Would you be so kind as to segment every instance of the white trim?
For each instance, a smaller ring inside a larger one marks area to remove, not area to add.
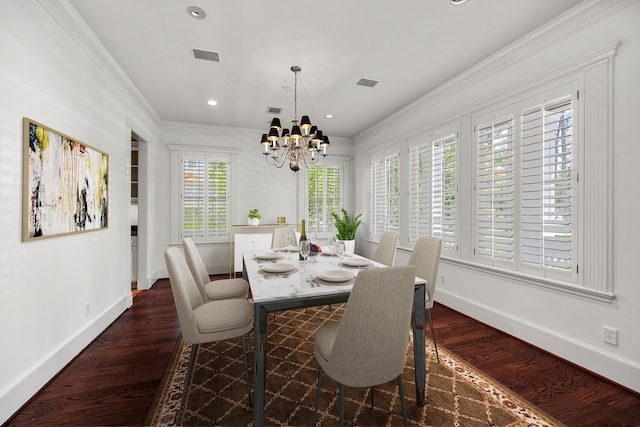
[[[20,376],[0,390],[0,408],[2,408],[2,416],[7,413],[9,417],[16,412],[43,387],[83,350],[128,308],[132,305],[132,292],[127,292],[119,298],[116,302],[99,314],[90,322],[60,343],[49,352],[43,356]],[[7,421],[0,418],[0,423]]]
[[[68,33],[72,41],[76,43],[80,48],[96,65],[101,72],[126,96],[134,99],[156,124],[162,123],[159,115],[111,55],[104,45],[89,27],[68,0],[38,0],[43,9],[47,11],[58,25]]]
[[[555,331],[543,328],[534,323],[498,310],[449,292],[445,289],[439,288],[435,297],[436,301],[453,309],[511,335],[543,350],[606,378],[632,390],[640,390],[640,365],[636,362],[609,354],[594,346],[576,340],[569,336],[559,334]]]

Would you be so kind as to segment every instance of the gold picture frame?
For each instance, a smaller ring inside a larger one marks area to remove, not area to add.
[[[109,155],[99,150],[26,117],[23,119],[24,131],[23,167],[23,241],[30,241],[70,234],[108,229],[108,199]]]

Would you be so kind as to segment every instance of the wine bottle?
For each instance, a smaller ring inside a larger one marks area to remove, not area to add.
[[[305,219],[301,220],[301,232],[299,244],[299,247],[301,247],[301,242],[307,240],[306,234]],[[299,255],[299,260],[304,260],[304,257],[301,255]]]

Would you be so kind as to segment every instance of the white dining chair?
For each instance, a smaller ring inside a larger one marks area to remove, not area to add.
[[[298,241],[296,239],[296,231],[295,227],[279,227],[273,229],[271,248],[274,249],[278,249],[286,247],[286,233],[292,233],[294,240],[293,245],[297,245]]]

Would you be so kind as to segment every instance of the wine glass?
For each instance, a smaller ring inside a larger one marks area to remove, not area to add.
[[[300,243],[299,251],[305,262],[304,272],[305,271],[306,272],[307,271],[307,267],[306,262],[310,252],[310,242],[307,240],[302,240]]]
[[[288,249],[293,246],[294,241],[294,237],[292,232],[287,232],[285,236],[285,242]]]
[[[345,246],[344,242],[342,242],[338,241],[336,244],[335,251],[339,259],[339,264],[341,267],[342,263],[342,258],[345,252]]]
[[[333,258],[336,253],[336,248],[338,239],[334,236],[329,240],[331,258],[333,261]]]
[[[285,238],[286,250],[289,251],[290,251],[292,246],[293,246],[294,240],[294,236],[292,232],[286,232],[285,234]],[[288,256],[287,256],[288,258],[290,257]]]

